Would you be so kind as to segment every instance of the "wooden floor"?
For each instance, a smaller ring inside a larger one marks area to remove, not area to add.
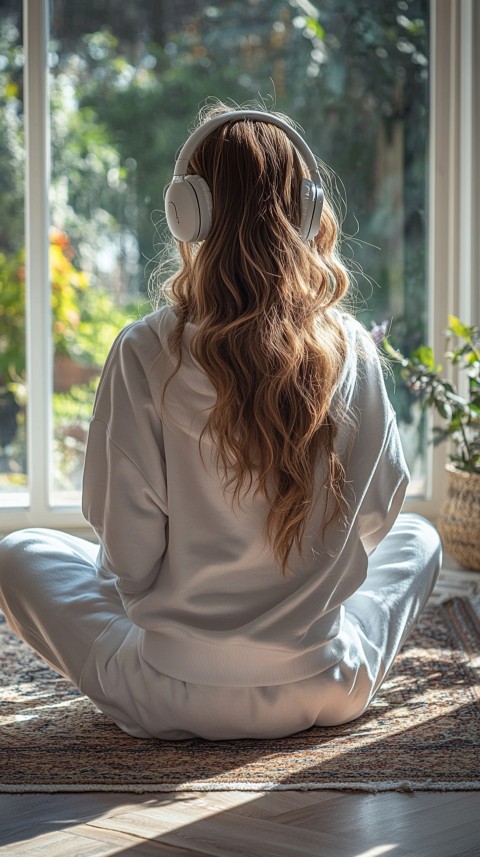
[[[331,791],[309,792],[284,791],[266,793],[234,792],[140,795],[95,793],[46,795],[0,795],[0,854],[22,857],[90,857],[115,854],[124,857],[197,857],[201,855],[247,857],[376,857],[480,857],[480,792],[430,792],[373,794]]]

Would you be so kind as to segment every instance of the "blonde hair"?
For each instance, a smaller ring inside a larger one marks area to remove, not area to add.
[[[319,236],[309,243],[300,238],[300,183],[306,172],[299,155],[283,131],[265,122],[231,121],[211,133],[192,156],[188,170],[205,178],[212,192],[213,218],[210,235],[198,245],[179,243],[181,267],[165,284],[164,291],[178,318],[170,343],[181,362],[181,338],[187,321],[199,326],[192,341],[192,353],[216,389],[217,398],[204,427],[215,445],[218,470],[237,503],[252,488],[269,502],[266,534],[284,574],[288,572],[288,557],[294,544],[301,553],[304,532],[315,503],[316,475],[320,455],[326,458],[326,500],[323,530],[344,511],[345,470],[334,450],[336,427],[329,405],[346,357],[346,341],[341,325],[332,309],[348,289],[348,275],[337,253],[338,224],[329,202],[325,199]],[[222,105],[202,116],[206,119],[228,109]]]

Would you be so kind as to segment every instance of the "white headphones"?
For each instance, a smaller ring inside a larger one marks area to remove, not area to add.
[[[200,176],[186,174],[190,159],[201,142],[215,129],[231,121],[236,121],[244,119],[264,122],[277,126],[283,130],[305,161],[310,177],[302,180],[301,187],[301,215],[300,232],[305,241],[314,237],[319,233],[324,195],[320,175],[314,155],[301,136],[283,120],[273,114],[252,110],[226,112],[214,117],[196,129],[183,145],[175,164],[174,175],[165,195],[165,210],[168,227],[176,239],[185,242],[195,242],[204,240],[210,231],[212,220],[212,195],[207,182]]]

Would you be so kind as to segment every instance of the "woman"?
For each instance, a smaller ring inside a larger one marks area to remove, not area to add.
[[[49,530],[28,530],[8,536],[0,545],[1,603],[13,630],[58,671],[68,677],[126,732],[137,737],[230,739],[280,737],[312,726],[341,724],[361,716],[373,699],[433,588],[440,561],[439,539],[433,527],[419,516],[400,514],[408,479],[394,415],[386,395],[380,364],[371,338],[339,304],[348,287],[348,276],[337,255],[337,225],[310,150],[282,117],[249,111],[228,113],[221,106],[203,116],[201,126],[182,148],[166,199],[167,222],[178,240],[181,266],[166,285],[167,305],[123,330],[112,347],[98,388],[86,454],[82,510],[98,536],[100,546]]]

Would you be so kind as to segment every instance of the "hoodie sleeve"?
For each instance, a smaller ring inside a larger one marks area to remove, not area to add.
[[[388,425],[383,446],[375,463],[360,505],[357,518],[360,537],[365,550],[368,555],[372,553],[378,545],[389,532],[402,508],[409,480],[409,476],[402,449],[395,418]]]
[[[152,398],[148,381],[148,371],[155,359],[158,344],[144,322],[137,322],[123,330],[111,349],[99,384],[88,438],[84,468],[82,509],[84,516],[94,529],[100,541],[98,574],[117,577],[116,585],[127,612],[133,601],[153,585],[159,575],[166,544],[166,526],[168,518],[162,423]]]
[[[375,344],[369,335],[362,329],[357,367],[357,379],[355,392],[351,406],[351,415],[356,425],[347,471],[347,482],[351,494],[358,532],[366,553],[371,554],[393,525],[402,507],[409,480],[409,474],[402,448],[395,415],[387,394],[380,362]]]

